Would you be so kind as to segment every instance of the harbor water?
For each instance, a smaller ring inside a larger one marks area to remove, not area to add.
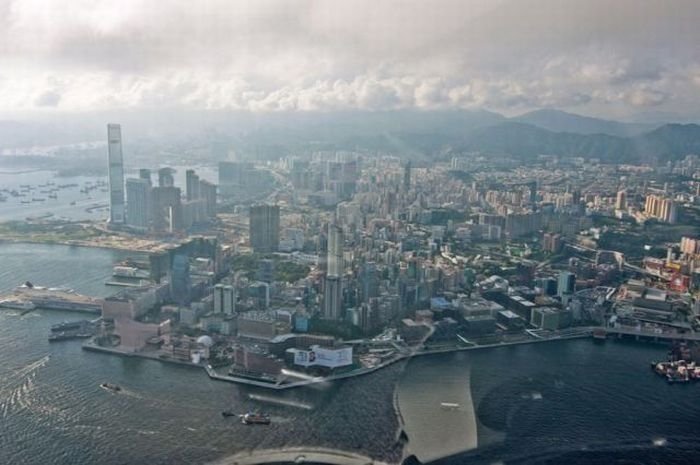
[[[78,340],[50,344],[46,339],[51,325],[64,320],[84,318],[79,314],[38,310],[21,316],[17,310],[0,311],[0,413],[4,430],[0,438],[0,463],[25,464],[194,464],[211,462],[242,451],[291,447],[321,447],[342,449],[390,462],[400,460],[403,446],[396,441],[399,422],[394,410],[395,388],[409,442],[407,452],[431,459],[451,455],[442,463],[697,463],[700,451],[695,441],[700,433],[700,385],[669,386],[649,370],[649,360],[664,357],[666,347],[612,342],[596,344],[589,340],[563,341],[416,358],[364,377],[278,393],[211,380],[199,369],[83,351]],[[102,284],[109,278],[113,263],[129,254],[123,252],[53,245],[0,244],[0,291],[5,291],[29,279],[38,285],[68,287],[82,293],[105,296],[115,291]],[[223,418],[219,413],[226,409],[242,412],[258,408],[273,416],[270,426],[245,426],[234,418]],[[99,387],[104,381],[122,386],[122,391],[116,393]],[[460,404],[456,409],[441,408],[443,402]]]

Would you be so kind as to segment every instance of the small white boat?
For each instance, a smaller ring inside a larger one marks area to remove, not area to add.
[[[460,405],[461,404],[455,403],[442,402],[441,404],[441,408],[446,409],[454,410],[455,409],[459,409]]]

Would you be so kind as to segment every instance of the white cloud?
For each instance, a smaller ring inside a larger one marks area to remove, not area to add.
[[[652,104],[673,112],[675,106],[700,107],[700,98],[697,94],[700,36],[700,7],[693,0],[675,0],[671,9],[665,1],[651,0],[641,5],[636,1],[516,0],[360,0],[349,2],[262,0],[171,0],[165,3],[146,0],[9,0],[0,3],[0,108],[7,113],[51,108],[53,112],[151,108],[234,109],[258,111],[414,108],[487,108],[510,112],[545,106],[605,112],[608,107],[630,111]]]

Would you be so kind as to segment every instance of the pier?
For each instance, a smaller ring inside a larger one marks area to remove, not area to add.
[[[639,329],[635,327],[619,326],[604,328],[606,335],[618,338],[633,338],[636,340],[640,340],[656,342],[686,341],[691,342],[696,341],[694,342],[700,341],[700,334],[693,332],[682,333],[665,331],[666,332],[657,332]]]

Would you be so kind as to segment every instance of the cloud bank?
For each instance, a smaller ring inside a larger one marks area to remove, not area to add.
[[[0,0],[0,113],[159,109],[167,108],[266,111],[302,111],[479,108],[515,113],[542,107],[555,107],[617,117],[649,109],[693,117],[700,116],[700,5],[694,0],[654,1],[608,0],[431,0],[359,0],[344,2],[313,0],[172,0],[165,2],[145,0],[70,0]]]

